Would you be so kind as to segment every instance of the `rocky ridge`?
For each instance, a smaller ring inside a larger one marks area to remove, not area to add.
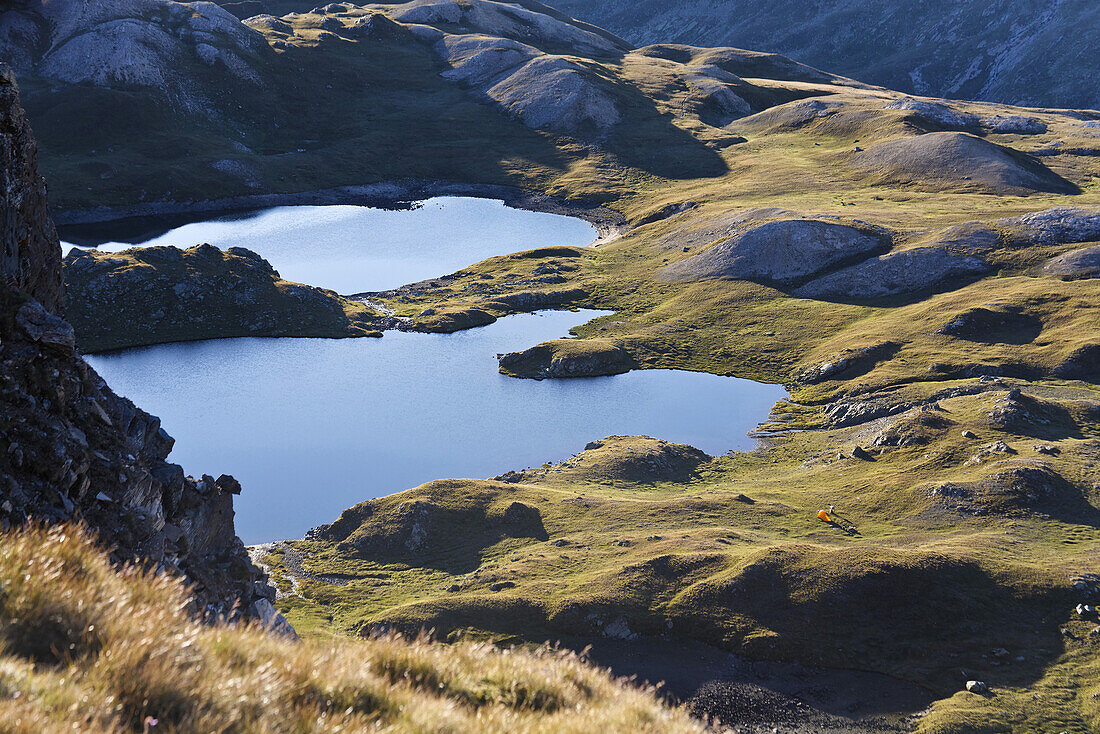
[[[134,561],[184,576],[193,587],[193,610],[210,618],[254,617],[287,628],[272,606],[274,591],[251,561],[234,531],[232,497],[242,489],[231,476],[192,478],[166,459],[174,443],[155,418],[114,393],[77,353],[73,327],[46,306],[57,308],[62,299],[60,249],[44,200],[43,187],[34,164],[34,140],[22,114],[9,71],[1,74],[0,153],[6,180],[3,241],[5,280],[0,286],[0,478],[0,526],[5,529],[30,521],[46,522],[81,521],[94,530],[117,562]]]
[[[1097,68],[1084,51],[1097,43],[1098,9],[1088,4],[969,0],[951,3],[871,2],[867,0],[829,0],[808,5],[800,0],[782,0],[764,6],[749,0],[693,0],[672,4],[649,0],[550,0],[555,8],[610,30],[639,45],[658,42],[674,42],[704,46],[723,45],[774,50],[810,64],[869,82],[916,94],[1000,101],[1013,104],[1059,107],[1100,107],[1100,98],[1089,80]]]

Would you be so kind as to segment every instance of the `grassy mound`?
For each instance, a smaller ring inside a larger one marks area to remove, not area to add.
[[[1034,191],[1065,193],[1075,193],[1078,188],[1038,162],[1009,149],[970,134],[953,132],[939,132],[881,143],[852,155],[851,163],[884,181],[909,184],[919,188],[932,189],[947,188],[996,194],[1024,193]]]
[[[585,664],[577,655],[547,649],[525,652],[472,643],[449,645],[389,636],[365,641],[292,642],[255,627],[200,626],[182,612],[186,597],[179,583],[135,568],[116,570],[78,527],[5,533],[0,548],[0,728],[14,734],[69,731],[95,732],[154,731],[318,732],[353,731],[422,732],[703,732],[686,714],[660,705],[652,690],[635,688]]]
[[[583,452],[555,468],[554,472],[585,482],[607,483],[616,481],[648,483],[675,481],[684,482],[698,475],[699,466],[712,458],[700,450],[690,446],[648,437],[609,436],[603,439],[589,443]]]

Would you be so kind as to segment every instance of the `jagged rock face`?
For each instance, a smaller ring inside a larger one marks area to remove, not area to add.
[[[164,0],[39,0],[23,3],[0,14],[0,61],[10,62],[20,74],[33,74],[57,81],[74,84],[86,83],[103,87],[136,87],[167,93],[174,102],[188,109],[202,109],[210,103],[195,75],[205,67],[217,67],[234,79],[252,84],[262,83],[258,63],[268,48],[261,35],[239,22],[231,13],[210,2],[181,3]]]
[[[193,479],[184,476],[183,468],[165,461],[174,443],[158,420],[112,392],[100,377],[75,353],[72,327],[18,291],[4,288],[0,334],[0,525],[8,527],[33,519],[51,522],[82,520],[95,530],[119,561],[137,559],[184,573],[196,587],[196,598],[202,606],[226,613],[239,598],[244,609],[267,595],[259,570],[252,566],[233,528],[232,493],[240,488],[230,477]]]
[[[402,23],[441,26],[455,26],[533,44],[545,50],[563,49],[580,55],[597,56],[614,56],[625,50],[625,45],[617,42],[609,37],[544,14],[524,8],[518,4],[498,2],[490,0],[415,0],[395,7],[377,6],[369,7],[387,10],[394,19]]]
[[[63,293],[59,245],[53,223],[49,216],[46,186],[37,169],[37,151],[34,138],[18,100],[18,90],[13,76],[8,68],[0,64],[0,169],[3,175],[0,184],[0,277],[5,286],[17,288],[27,293],[50,311],[60,312],[63,304]]]
[[[33,139],[23,119],[11,76],[0,78],[0,119],[3,123],[6,237],[15,237],[14,245],[5,239],[4,280],[0,285],[0,529],[32,520],[48,522],[82,521],[94,529],[117,561],[137,561],[184,574],[195,587],[196,608],[208,614],[253,613],[255,604],[274,596],[233,530],[232,496],[241,486],[230,477],[193,479],[185,476],[181,467],[165,461],[174,443],[156,419],[115,394],[76,352],[73,327],[46,307],[57,307],[61,299],[60,246],[46,208],[44,186],[36,170]]]
[[[702,46],[726,45],[774,50],[810,64],[865,81],[910,93],[1041,106],[1100,107],[1100,94],[1092,80],[1096,65],[1084,61],[1100,39],[1100,7],[1090,3],[1051,3],[1038,0],[961,0],[954,2],[873,2],[869,0],[781,0],[764,4],[751,0],[689,0],[673,3],[656,0],[549,0],[549,4],[578,18],[599,25],[635,43],[677,42]]]

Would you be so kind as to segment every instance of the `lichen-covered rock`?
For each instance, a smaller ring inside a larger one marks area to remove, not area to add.
[[[1010,237],[1021,242],[1048,245],[1067,244],[1100,240],[1100,210],[1075,207],[1055,207],[1046,210],[1000,220],[996,223],[1008,232]]]
[[[913,293],[926,290],[938,290],[957,282],[989,272],[992,267],[981,258],[952,254],[935,247],[919,247],[874,258],[812,281],[793,291],[799,297],[830,300],[835,299],[870,300]]]
[[[916,99],[909,97],[903,97],[885,105],[885,109],[909,111],[922,120],[931,123],[936,126],[949,129],[967,129],[976,128],[979,123],[978,118],[974,115],[960,111],[942,103]]]
[[[1100,278],[1100,244],[1089,247],[1081,248],[1054,258],[1044,264],[1042,270],[1044,274],[1055,276],[1065,280]]]
[[[868,255],[882,248],[886,241],[883,234],[837,223],[808,219],[781,219],[760,224],[749,223],[745,229],[705,251],[666,266],[659,271],[658,278],[665,281],[689,281],[725,278],[751,280],[775,284],[788,284],[801,281],[827,268]]]

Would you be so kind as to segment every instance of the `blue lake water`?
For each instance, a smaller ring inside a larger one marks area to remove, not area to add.
[[[389,332],[381,339],[338,340],[246,338],[154,346],[87,358],[115,390],[158,417],[177,442],[171,458],[192,475],[228,473],[240,479],[245,491],[236,501],[238,534],[248,543],[302,536],[311,527],[334,520],[343,509],[362,501],[446,477],[486,477],[568,458],[590,441],[611,434],[645,434],[696,446],[712,454],[751,446],[747,434],[786,393],[781,387],[732,378],[678,371],[640,371],[612,377],[541,381],[518,380],[499,375],[495,355],[567,335],[569,329],[600,314],[592,311],[516,315],[482,328],[450,335]],[[353,206],[285,207],[181,226],[142,244],[245,246],[268,258],[286,278],[347,293],[388,288],[453,271],[485,257],[548,245],[585,245],[596,236],[590,224],[572,218],[510,209],[496,201],[443,197],[410,211],[386,211]],[[133,246],[107,242],[107,250]]]
[[[613,434],[645,434],[694,445],[712,454],[751,446],[747,434],[786,393],[781,387],[710,374],[650,369],[611,377],[538,381],[512,379],[497,373],[495,355],[565,335],[570,328],[599,314],[590,312],[552,312],[508,317],[486,327],[450,335],[389,332],[381,339],[336,340],[248,338],[154,346],[87,358],[114,389],[162,419],[165,429],[177,439],[171,459],[193,474],[234,474],[245,488],[236,502],[238,534],[248,543],[301,536],[308,528],[334,520],[345,507],[443,477],[485,477],[568,458],[591,440]]]
[[[489,257],[550,245],[586,246],[596,239],[596,230],[591,224],[573,217],[513,209],[496,200],[461,197],[439,197],[427,200],[412,210],[389,210],[347,205],[313,206],[285,206],[182,225],[154,238],[137,242],[101,241],[97,249],[114,252],[136,246],[173,245],[184,249],[205,242],[221,248],[236,246],[249,248],[267,259],[283,278],[348,294],[389,289],[415,281],[447,274]]]

